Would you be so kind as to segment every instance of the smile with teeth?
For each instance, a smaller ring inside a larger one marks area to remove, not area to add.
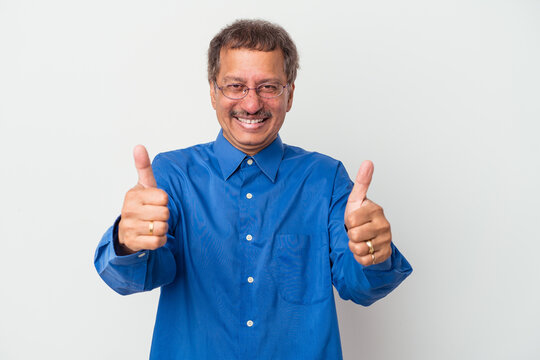
[[[265,119],[266,118],[256,119],[246,119],[237,117],[236,120],[237,118],[240,122],[248,124],[254,124],[263,122]]]

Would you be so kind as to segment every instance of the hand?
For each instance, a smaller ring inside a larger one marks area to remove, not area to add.
[[[165,245],[167,238],[169,211],[167,206],[168,202],[168,197],[166,192],[158,188],[154,176],[148,154],[144,146],[138,144],[134,149],[134,157],[139,179],[137,185],[127,192],[124,201],[118,231],[118,239],[120,244],[122,255],[131,254],[143,249],[152,250]]]
[[[355,180],[355,184],[347,202],[345,213],[345,224],[348,231],[349,243],[349,247],[357,261],[362,265],[367,266],[385,261],[391,254],[391,234],[390,225],[384,215],[383,208],[366,198],[367,191],[371,181],[374,168],[372,161],[364,161],[361,165]],[[370,255],[370,249],[366,241],[371,242],[374,253]]]

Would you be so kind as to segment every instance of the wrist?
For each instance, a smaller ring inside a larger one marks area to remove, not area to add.
[[[121,216],[119,216],[115,223],[113,230],[113,244],[115,252],[117,256],[123,256],[132,254],[137,252],[124,245],[120,240],[120,238],[119,229],[121,220]]]

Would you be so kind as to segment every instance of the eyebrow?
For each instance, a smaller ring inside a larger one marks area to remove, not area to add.
[[[227,82],[230,81],[235,81],[243,83],[247,82],[245,80],[245,79],[238,77],[231,76],[227,76],[223,78],[223,81]],[[268,78],[258,81],[258,84],[261,84],[271,82],[276,82],[281,84],[281,82],[279,79],[275,78]]]

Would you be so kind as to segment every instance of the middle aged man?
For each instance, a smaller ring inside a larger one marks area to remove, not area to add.
[[[336,287],[341,297],[366,306],[392,291],[413,269],[392,243],[390,228],[381,207],[365,198],[374,167],[368,160],[361,165],[354,187],[341,163],[329,157],[282,143],[278,133],[292,105],[298,61],[296,47],[283,28],[264,21],[241,20],[223,29],[210,43],[208,65],[211,101],[222,129],[214,142],[157,155],[152,166],[143,146],[135,147],[134,156],[140,182],[126,194],[121,215],[103,237],[96,251],[95,266],[103,280],[121,295],[162,287],[150,357],[156,359],[341,359],[342,355],[332,285]]]

